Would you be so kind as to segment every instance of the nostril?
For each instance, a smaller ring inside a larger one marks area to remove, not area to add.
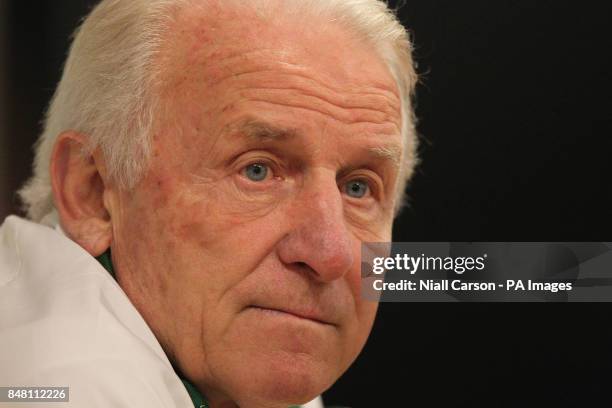
[[[311,275],[312,274],[317,275],[317,273],[308,263],[304,262],[294,262],[293,265],[295,271],[301,274],[307,275]]]

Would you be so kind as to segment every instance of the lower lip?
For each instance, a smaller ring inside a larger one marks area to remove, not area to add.
[[[330,325],[324,322],[296,315],[291,313],[276,309],[271,309],[255,306],[250,306],[247,308],[272,316],[285,317],[289,317],[297,319],[308,322],[316,323],[322,325]]]

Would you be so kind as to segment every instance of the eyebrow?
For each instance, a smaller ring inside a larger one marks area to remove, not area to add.
[[[238,130],[241,134],[246,136],[250,139],[257,141],[280,140],[291,139],[296,138],[302,134],[296,129],[278,127],[262,121],[249,119],[240,122],[233,126],[232,125],[233,130]]]
[[[246,119],[231,126],[231,131],[236,131],[250,139],[257,142],[294,139],[303,135],[298,129],[279,127],[263,121],[254,119]],[[370,147],[366,149],[367,153],[375,159],[382,159],[391,162],[396,168],[400,167],[402,152],[401,146],[393,145],[380,146]]]
[[[394,145],[390,146],[381,146],[369,148],[368,151],[374,157],[382,159],[391,161],[395,167],[399,168],[400,166],[402,151],[401,147]]]

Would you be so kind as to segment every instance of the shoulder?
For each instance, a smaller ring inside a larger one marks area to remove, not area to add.
[[[0,383],[4,385],[33,386],[70,386],[70,405],[79,406],[78,401],[94,406],[96,401],[105,406],[190,406],[189,398],[157,340],[122,290],[97,261],[58,230],[10,216],[0,228],[0,362]]]

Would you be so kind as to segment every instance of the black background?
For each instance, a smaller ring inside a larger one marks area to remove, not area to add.
[[[401,19],[413,34],[422,82],[418,90],[417,112],[422,140],[420,151],[423,161],[409,189],[411,204],[396,222],[395,241],[610,241],[612,228],[611,156],[611,37],[608,21],[612,14],[604,2],[585,1],[507,0],[410,0],[400,10]],[[325,396],[326,403],[357,407],[413,406],[418,407],[604,407],[612,405],[612,310],[608,304],[383,304],[365,350],[352,367]],[[57,82],[72,30],[94,1],[40,1],[0,0],[8,3],[8,60],[1,62],[8,71],[8,173],[3,175],[13,192],[28,176],[31,159],[31,146],[38,134],[40,118]],[[16,211],[16,196],[1,197]]]

